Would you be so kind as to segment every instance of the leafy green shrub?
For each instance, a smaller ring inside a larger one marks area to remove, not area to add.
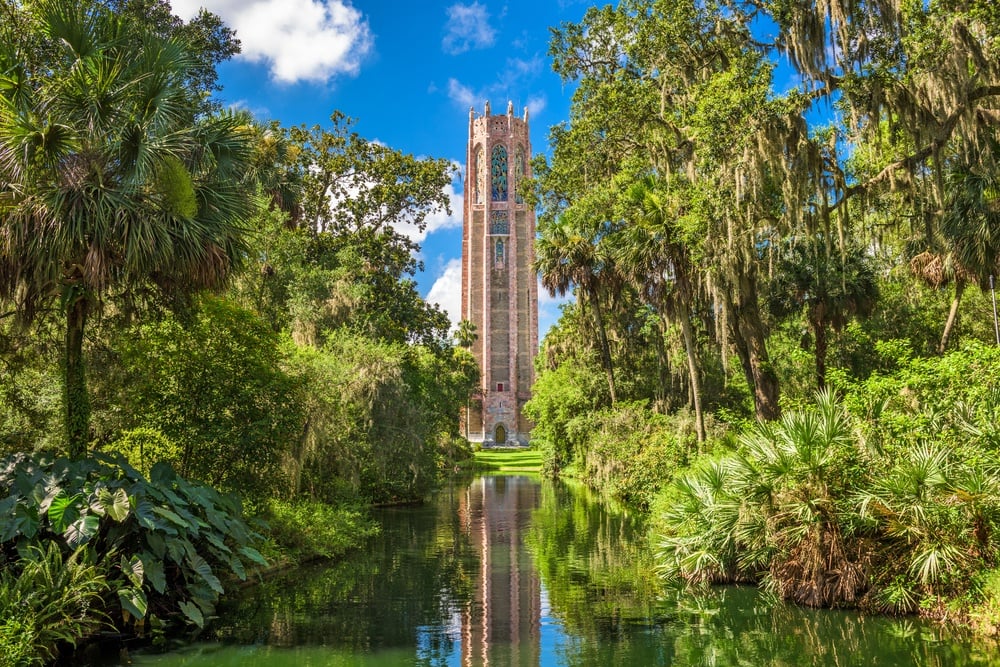
[[[168,460],[176,463],[176,470],[186,478],[197,479],[224,491],[238,493],[249,502],[261,501],[285,488],[281,465],[289,447],[299,438],[305,420],[300,405],[302,380],[283,371],[284,352],[280,339],[257,315],[223,299],[205,296],[199,300],[197,311],[184,321],[172,316],[121,332],[111,342],[121,375],[97,379],[107,384],[97,393],[108,396],[106,409],[94,419],[108,431],[101,436],[112,441],[121,433],[162,433],[171,444]],[[180,449],[179,457],[172,454],[174,445]]]
[[[143,474],[148,476],[154,464],[162,461],[167,463],[176,469],[182,464],[183,450],[157,429],[141,427],[123,432],[118,440],[111,444],[108,449],[124,456],[131,465]]]
[[[292,551],[291,555],[298,560],[305,560],[317,557],[326,558],[336,557],[360,545],[364,540],[378,532],[378,525],[359,507],[336,507],[320,503],[305,501],[286,502],[272,499],[267,517],[271,536],[281,548]]]
[[[1000,634],[1000,568],[995,568],[981,573],[978,579],[979,586],[977,591],[979,599],[972,604],[970,612],[970,620],[973,627],[983,634],[996,636]]]
[[[996,351],[907,364],[890,377],[873,376],[862,385],[876,395],[847,395],[847,401],[861,416],[849,416],[828,391],[819,396],[816,407],[785,413],[779,421],[760,424],[741,435],[738,454],[699,464],[694,471],[677,479],[659,499],[660,566],[667,576],[691,582],[760,581],[785,598],[815,607],[852,604],[891,613],[941,610],[941,598],[957,600],[971,592],[976,573],[995,564],[1000,556],[1000,472],[996,467],[995,422],[1000,406],[1000,392],[960,383],[958,368],[971,380],[995,367]],[[931,366],[933,378],[913,372]],[[967,396],[974,403],[966,405],[955,396]],[[928,387],[937,387],[938,395],[925,394]]]
[[[0,488],[8,489],[9,496],[0,500],[0,557],[16,567],[20,555],[35,545],[58,544],[65,552],[86,545],[94,552],[97,565],[105,571],[125,619],[140,623],[151,615],[165,620],[180,619],[201,627],[224,590],[220,576],[232,574],[242,579],[247,575],[245,562],[266,563],[251,544],[261,537],[247,526],[237,501],[206,486],[184,480],[164,463],[154,465],[148,480],[119,457],[115,459],[99,456],[77,461],[19,454],[0,460]],[[47,620],[37,617],[40,629]]]
[[[32,545],[25,548],[23,557],[11,566],[0,572],[0,666],[40,664],[56,657],[59,644],[76,645],[77,641],[93,634],[108,622],[101,610],[101,595],[107,587],[104,574],[92,561],[94,552],[87,548],[81,548],[64,557],[59,545],[51,541],[46,546]]]
[[[585,482],[592,487],[643,508],[647,507],[661,487],[669,481],[675,470],[686,464],[688,450],[693,449],[694,439],[693,429],[686,434],[677,432],[677,420],[648,410],[642,403],[620,403],[615,407],[584,415],[569,423],[570,438],[579,446],[577,457],[581,462],[579,470]]]
[[[0,667],[23,667],[31,665],[42,664],[42,659],[36,650],[35,643],[36,634],[33,622],[29,619],[3,615],[0,619]]]
[[[460,413],[478,370],[467,350],[437,354],[420,347],[373,342],[346,331],[330,333],[326,349],[297,348],[288,358],[288,371],[310,389],[302,394],[301,408],[306,416],[305,426],[285,460],[285,472],[293,495],[300,493],[335,505],[349,497],[371,502],[388,502],[420,498],[434,486],[440,469],[450,457],[464,453],[454,446]]]
[[[869,604],[880,611],[916,611],[919,601],[940,596],[957,597],[966,593],[975,574],[984,564],[995,563],[998,552],[997,531],[1000,527],[1000,475],[992,463],[985,465],[957,450],[923,442],[896,455],[893,460],[879,459],[880,474],[874,476],[856,496],[860,518],[868,523],[877,541],[871,576],[875,589]]]
[[[543,473],[550,475],[557,475],[573,463],[574,447],[568,432],[570,422],[580,415],[585,415],[602,403],[607,392],[607,385],[602,376],[593,370],[594,364],[588,365],[585,360],[573,358],[562,361],[556,368],[544,370],[538,377],[532,389],[532,397],[524,406],[524,414],[535,423],[531,436],[533,445],[542,451]]]

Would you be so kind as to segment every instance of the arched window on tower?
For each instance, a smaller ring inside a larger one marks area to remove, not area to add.
[[[517,204],[524,204],[524,198],[520,193],[522,185],[522,181],[525,171],[525,159],[523,147],[517,144],[515,151],[515,177],[514,181],[515,193],[515,200]]]
[[[504,210],[493,210],[491,216],[490,235],[509,235],[509,224],[508,211]]]
[[[507,201],[508,195],[508,156],[506,148],[502,144],[498,144],[492,149],[491,162],[491,186],[492,201],[501,202]]]
[[[476,149],[473,168],[474,180],[474,204],[484,204],[486,185],[486,168],[483,148],[480,144]]]

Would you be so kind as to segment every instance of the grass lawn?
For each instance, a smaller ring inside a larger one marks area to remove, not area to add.
[[[540,450],[515,449],[490,449],[476,452],[474,459],[476,469],[504,472],[518,472],[539,473],[541,468],[541,454]]]

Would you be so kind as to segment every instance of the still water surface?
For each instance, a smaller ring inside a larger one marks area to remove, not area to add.
[[[865,617],[849,612],[811,611],[764,601],[753,589],[726,587],[701,596],[662,590],[653,576],[639,518],[620,507],[612,507],[583,490],[521,476],[487,476],[446,489],[424,506],[379,510],[383,530],[364,551],[340,563],[300,569],[252,588],[222,608],[210,642],[194,643],[164,655],[133,653],[124,664],[168,666],[457,666],[539,666],[672,665],[718,667],[742,665],[926,665],[933,666],[1000,665],[1000,656],[917,620]]]

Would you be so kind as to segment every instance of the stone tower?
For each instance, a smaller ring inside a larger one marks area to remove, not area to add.
[[[492,115],[488,101],[481,117],[470,108],[464,207],[462,266],[462,317],[475,325],[478,336],[472,349],[481,370],[482,401],[473,404],[467,420],[469,440],[489,444],[527,444],[531,426],[522,414],[523,405],[528,400],[534,379],[533,362],[538,346],[537,279],[532,267],[534,259],[535,212],[518,193],[521,180],[529,176],[531,152],[526,108],[522,119],[515,117],[509,101],[506,115]]]

